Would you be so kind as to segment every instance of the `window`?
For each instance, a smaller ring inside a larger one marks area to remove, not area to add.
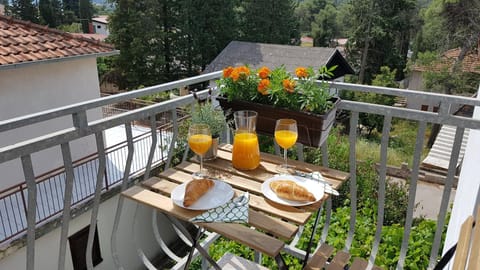
[[[89,225],[79,231],[69,237],[69,244],[72,258],[73,268],[75,270],[87,270],[86,261],[86,256],[85,256],[88,238],[89,230]],[[92,250],[92,256],[93,266],[95,266],[102,262],[101,252],[99,243],[98,230],[95,226],[94,240]]]
[[[100,29],[101,29],[101,25],[97,25],[97,28]]]

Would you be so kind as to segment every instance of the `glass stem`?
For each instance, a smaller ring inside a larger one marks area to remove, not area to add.
[[[200,174],[203,174],[203,155],[199,155],[200,157]]]
[[[287,160],[287,148],[285,148],[284,151],[284,157],[285,163],[285,167],[288,167]]]

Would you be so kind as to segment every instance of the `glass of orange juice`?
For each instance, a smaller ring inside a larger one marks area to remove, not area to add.
[[[276,170],[283,172],[288,171],[288,169],[294,167],[287,164],[287,150],[295,144],[297,140],[298,135],[297,124],[296,120],[292,119],[278,119],[276,122],[274,137],[278,145],[284,149],[284,161],[285,163],[278,166]]]
[[[188,142],[190,149],[200,157],[200,170],[197,172],[195,172],[191,175],[195,178],[203,178],[207,175],[203,170],[203,158],[204,154],[208,151],[211,146],[212,142],[212,138],[210,129],[207,124],[193,124],[189,127],[188,134]]]

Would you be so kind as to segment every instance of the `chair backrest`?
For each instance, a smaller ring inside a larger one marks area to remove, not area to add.
[[[460,232],[456,250],[455,258],[453,264],[453,269],[456,270],[473,270],[480,269],[480,207],[478,207],[476,215],[475,224],[474,223],[474,217],[470,215],[462,225]]]

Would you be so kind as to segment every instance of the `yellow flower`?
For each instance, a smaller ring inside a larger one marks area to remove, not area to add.
[[[234,69],[234,68],[230,66],[224,69],[223,70],[223,78],[227,78],[230,77],[231,74]]]
[[[264,66],[259,69],[258,74],[261,79],[267,79],[271,72],[269,68]]]
[[[270,86],[271,83],[270,80],[266,79],[262,79],[259,83],[257,88],[258,92],[259,92],[263,95],[268,95],[268,90]]]
[[[295,73],[298,78],[307,78],[309,75],[307,69],[304,67],[298,67],[297,69],[296,67]]]
[[[285,91],[289,93],[293,93],[294,91],[295,85],[295,81],[293,81],[289,79],[285,79],[282,81],[282,85]]]

